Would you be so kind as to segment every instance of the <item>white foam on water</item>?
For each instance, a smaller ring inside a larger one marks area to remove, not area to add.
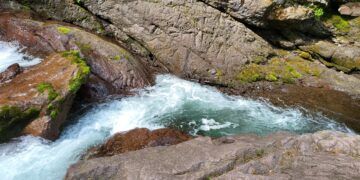
[[[347,131],[346,127],[325,118],[315,118],[304,115],[299,109],[286,109],[272,106],[264,102],[246,99],[241,97],[235,97],[224,95],[213,88],[183,80],[170,75],[158,75],[154,86],[140,90],[136,96],[115,100],[98,105],[81,116],[76,123],[66,128],[59,139],[53,142],[30,136],[25,136],[8,143],[0,145],[0,178],[6,180],[21,180],[62,179],[69,165],[76,162],[81,154],[93,145],[100,143],[115,133],[132,129],[138,127],[145,127],[151,129],[155,129],[171,125],[171,121],[175,118],[181,123],[181,118],[188,121],[184,124],[193,126],[192,132],[205,131],[224,131],[224,134],[232,134],[263,131],[269,129],[273,131],[280,130],[287,130],[295,132],[299,129],[303,129],[309,126],[319,126],[319,130],[328,128],[338,130]]]
[[[20,66],[25,67],[32,66],[37,64],[41,62],[41,58],[35,58],[24,53],[22,53],[23,50],[18,43],[14,42],[4,42],[0,41],[0,72],[1,72],[5,71],[8,67],[17,62]]]

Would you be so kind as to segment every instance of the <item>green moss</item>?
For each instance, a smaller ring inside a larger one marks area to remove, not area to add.
[[[327,23],[328,23],[332,24],[335,28],[341,32],[348,32],[350,29],[350,24],[347,20],[340,16],[339,15],[331,14],[326,17],[324,21]]]
[[[67,51],[62,53],[62,56],[65,57],[71,61],[72,63],[77,65],[79,69],[76,75],[70,80],[69,87],[70,92],[75,93],[76,93],[81,86],[83,84],[84,84],[90,72],[90,67],[86,64],[85,60],[81,58],[79,52],[77,51]]]
[[[360,57],[355,58],[357,59],[339,58],[341,59],[333,58],[332,59],[331,61],[340,66],[347,68],[351,70],[360,70]]]
[[[314,14],[316,19],[320,20],[320,19],[324,14],[324,12],[323,8],[319,7],[315,7],[313,8]]]
[[[329,62],[322,59],[319,59],[319,61],[327,67],[331,68],[333,67],[340,71],[342,71],[346,73],[352,72],[351,71],[351,69],[346,68],[342,66]]]
[[[299,53],[299,56],[302,58],[306,59],[311,60],[311,55],[307,52],[305,52],[303,51]]]
[[[118,55],[116,55],[113,59],[117,61],[121,59],[122,58]]]
[[[35,108],[31,108],[27,109],[24,111],[17,107],[13,106],[2,106],[4,107],[0,107],[0,142],[1,142],[5,141],[21,132],[24,127],[32,120],[37,118],[39,116],[40,110]]]
[[[220,69],[216,69],[216,74],[214,74],[218,77],[220,77],[224,75],[222,70]]]
[[[252,62],[258,64],[262,63],[262,62],[266,61],[266,58],[263,56],[258,55],[258,56],[253,57],[252,61],[253,60]]]
[[[252,82],[264,80],[273,82],[276,81],[280,81],[286,83],[294,83],[296,79],[301,79],[304,75],[313,76],[319,76],[322,71],[316,66],[310,62],[303,59],[297,56],[289,57],[285,59],[273,58],[267,64],[263,65],[254,64],[250,64],[244,67],[241,72],[237,75],[236,79],[245,82]]]
[[[37,89],[40,93],[44,93],[46,90],[48,93],[48,100],[51,101],[55,100],[59,95],[55,90],[52,85],[52,84],[44,82],[39,84],[38,83]]]
[[[66,35],[70,33],[71,31],[72,30],[68,28],[63,26],[58,26],[60,27],[57,27],[58,32]]]
[[[57,109],[52,111],[51,110],[50,115],[51,119],[56,119],[57,116],[59,112]]]
[[[265,78],[267,81],[277,81],[278,79],[275,74],[271,73],[270,73],[266,75]]]
[[[60,103],[62,102],[57,101],[58,102],[51,103],[48,105],[47,110],[47,115],[48,115],[52,118],[50,119],[55,119],[57,116],[59,112],[58,107],[57,109],[56,105],[53,104],[56,103],[62,104]]]
[[[256,64],[250,64],[241,71],[236,78],[236,79],[241,81],[244,82],[253,82],[257,81],[262,80],[261,70],[261,66]]]

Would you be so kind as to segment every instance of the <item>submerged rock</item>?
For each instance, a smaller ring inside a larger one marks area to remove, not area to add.
[[[159,129],[151,131],[145,128],[138,128],[122,133],[118,133],[111,137],[109,140],[99,147],[96,147],[90,150],[85,156],[86,159],[94,158],[98,157],[111,156],[132,151],[134,151],[149,147],[164,146],[174,145],[190,139],[192,138],[188,135],[176,130],[166,128],[162,129]]]
[[[200,137],[173,146],[161,147],[153,147],[108,157],[103,157],[80,161],[69,168],[67,175],[65,179],[96,179],[100,178],[113,179],[202,179],[210,178],[215,179],[300,179],[315,178],[338,179],[355,179],[359,178],[360,161],[358,157],[360,154],[360,136],[331,131],[323,131],[312,134],[296,135],[285,133],[280,133],[272,134],[266,137],[262,137],[247,135],[241,135],[232,137],[230,141],[223,138],[213,140],[207,137]]]
[[[35,136],[40,136],[49,139],[54,139],[58,136],[60,126],[64,123],[76,92],[87,77],[90,71],[83,60],[79,58],[76,54],[68,53],[61,54],[53,54],[46,58],[38,65],[26,70],[22,73],[18,75],[9,82],[0,84],[0,119],[1,123],[0,132],[0,142],[20,134],[31,134]]]

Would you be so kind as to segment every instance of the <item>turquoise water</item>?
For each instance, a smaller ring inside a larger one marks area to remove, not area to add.
[[[82,115],[71,125],[66,128],[59,139],[53,142],[30,136],[24,136],[0,145],[0,180],[41,180],[46,179],[55,180],[63,178],[69,165],[76,162],[82,154],[90,147],[103,141],[115,133],[129,130],[138,127],[145,127],[151,129],[166,127],[172,127],[197,135],[219,136],[246,133],[254,133],[262,135],[281,130],[299,133],[312,132],[320,130],[329,129],[352,133],[347,127],[321,115],[308,115],[296,108],[279,108],[265,102],[225,95],[213,88],[190,82],[168,75],[158,75],[154,86],[138,91],[138,95],[118,100],[114,100],[95,106]]]

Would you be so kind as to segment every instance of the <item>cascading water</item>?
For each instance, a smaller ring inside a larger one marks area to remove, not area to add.
[[[158,75],[154,86],[138,91],[138,95],[118,100],[114,100],[95,106],[79,117],[76,122],[66,128],[58,140],[51,142],[36,137],[26,136],[15,139],[11,142],[0,145],[0,177],[5,180],[12,179],[26,180],[35,179],[62,179],[69,165],[77,161],[83,152],[93,145],[100,143],[115,133],[132,129],[136,127],[145,127],[151,129],[166,127],[174,127],[196,135],[197,134],[216,136],[245,133],[255,133],[262,135],[281,130],[299,133],[312,132],[325,129],[332,129],[352,133],[347,127],[320,115],[315,116],[307,115],[298,109],[275,107],[265,102],[224,95],[213,88],[182,80],[170,75]]]
[[[27,55],[20,52],[24,49],[20,47],[18,43],[14,42],[4,42],[0,41],[0,72],[2,72],[7,69],[6,68],[15,63],[18,63],[20,66],[25,67],[31,66],[40,63],[41,59],[32,57],[28,55]]]

